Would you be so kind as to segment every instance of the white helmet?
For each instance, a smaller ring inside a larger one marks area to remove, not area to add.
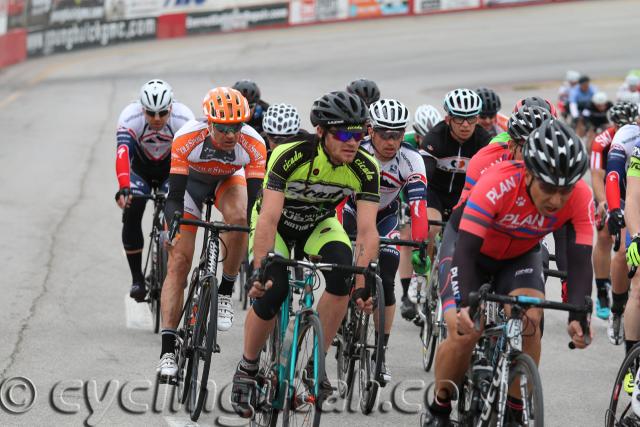
[[[628,74],[625,80],[626,84],[630,87],[636,87],[640,85],[640,76],[638,76],[634,74]]]
[[[415,132],[423,136],[427,134],[434,126],[442,120],[442,117],[440,113],[433,105],[423,104],[418,106],[415,112],[414,116],[414,120],[413,127]]]
[[[375,128],[376,127],[391,129],[405,129],[409,120],[409,111],[405,105],[398,101],[393,99],[381,99],[370,105],[369,109],[371,125]]]
[[[157,79],[153,79],[143,85],[140,92],[140,102],[145,109],[154,112],[160,112],[169,108],[173,101],[173,92],[171,86],[162,80]]]
[[[284,136],[295,135],[299,130],[301,122],[297,109],[293,106],[288,104],[281,103],[270,105],[265,114],[264,113],[262,124],[265,132],[272,135]]]
[[[572,70],[570,70],[566,72],[566,76],[565,78],[567,82],[572,83],[577,83],[581,76],[581,75],[578,71]]]
[[[467,117],[477,116],[480,112],[482,107],[482,100],[474,91],[464,88],[459,88],[449,92],[445,97],[444,102],[444,108],[446,113],[452,116]]]
[[[593,95],[591,100],[593,104],[598,105],[606,104],[608,101],[608,97],[606,93],[604,92],[597,92]]]

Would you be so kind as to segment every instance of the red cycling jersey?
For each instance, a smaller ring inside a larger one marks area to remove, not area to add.
[[[612,141],[617,130],[615,126],[611,126],[599,134],[595,137],[592,144],[591,161],[590,165],[591,169],[606,169],[606,164],[607,154]]]
[[[499,142],[497,143],[492,143],[484,147],[475,154],[471,159],[467,168],[464,186],[457,207],[466,200],[471,190],[476,184],[480,177],[492,166],[507,160],[512,160],[513,156],[511,152],[508,148],[508,143]]]
[[[483,239],[481,253],[496,260],[515,258],[531,250],[548,234],[560,228],[569,221],[575,229],[576,244],[581,245],[592,246],[594,209],[591,191],[587,184],[582,179],[578,182],[564,207],[551,216],[547,217],[539,213],[528,194],[525,181],[525,167],[522,161],[506,161],[489,169],[480,179],[469,196],[460,221],[459,229],[470,233]]]

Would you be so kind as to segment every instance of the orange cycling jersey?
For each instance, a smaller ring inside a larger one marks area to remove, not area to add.
[[[497,125],[503,130],[501,131],[507,131],[508,129],[508,123],[509,117],[504,115],[500,113],[497,113],[496,117],[497,121]]]
[[[179,130],[174,139],[171,151],[171,174],[188,175],[190,169],[200,174],[218,176],[229,176],[244,168],[245,178],[264,178],[266,162],[266,147],[260,135],[252,128],[246,125],[241,128],[241,134],[233,151],[226,151],[215,149],[212,145],[208,127],[206,121],[193,120],[188,122]]]

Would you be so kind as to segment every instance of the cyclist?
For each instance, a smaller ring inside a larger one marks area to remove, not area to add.
[[[404,246],[399,248],[400,252],[400,259],[399,272],[402,289],[402,294],[400,310],[401,316],[407,320],[416,320],[417,284],[415,278],[412,263],[412,248]],[[443,120],[442,116],[436,107],[426,104],[419,105],[414,113],[413,131],[405,132],[404,142],[421,152],[420,145],[421,141],[434,126]],[[400,199],[405,209],[401,214],[402,220],[400,226],[400,239],[407,240],[411,238],[411,228],[406,226],[411,221],[409,209],[409,205],[405,203],[406,197],[405,191],[400,193]],[[411,294],[415,294],[414,301],[410,300],[409,293],[410,287],[416,291]]]
[[[261,134],[263,133],[263,116],[269,106],[267,102],[261,99],[261,91],[255,82],[244,79],[246,80],[241,80],[235,83],[232,88],[238,90],[248,101],[250,109],[250,119],[247,124]]]
[[[501,107],[501,102],[500,98],[494,90],[486,88],[477,88],[475,91],[480,97],[482,101],[482,108],[479,117],[478,123],[488,132],[491,137],[494,137],[498,134],[506,131],[506,123],[508,118],[498,113]]]
[[[482,104],[480,97],[472,90],[460,88],[449,92],[444,98],[445,119],[434,127],[425,137],[422,142],[427,177],[429,184],[427,189],[428,207],[428,218],[435,220],[447,220],[451,210],[457,203],[463,188],[467,166],[472,156],[489,142],[490,136],[481,126],[477,126]],[[432,226],[429,231],[429,245],[428,252],[431,258],[433,254],[433,242],[436,236],[440,231],[440,227]]]
[[[611,315],[609,320],[608,335],[611,342],[616,345],[621,344],[623,337],[628,351],[636,340],[625,338],[624,330],[621,326],[622,312],[629,312],[633,317],[629,319],[624,319],[624,327],[628,326],[632,328],[626,335],[632,336],[638,328],[635,324],[636,309],[634,304],[627,305],[628,309],[624,308],[628,297],[629,281],[627,276],[628,270],[625,258],[625,244],[628,242],[624,218],[624,199],[626,192],[626,171],[635,146],[640,142],[640,126],[635,122],[623,126],[615,133],[607,157],[605,193],[608,207],[608,215],[607,226],[611,235],[619,234],[621,238],[621,250],[614,253],[611,263],[612,295]]]
[[[638,115],[638,107],[634,104],[619,101],[608,111],[609,121],[614,124],[596,136],[592,145],[591,158],[591,179],[594,196],[596,203],[596,219],[597,239],[593,253],[593,262],[598,298],[596,302],[596,315],[604,320],[609,319],[611,302],[609,295],[611,284],[610,274],[612,239],[604,222],[607,216],[607,205],[605,189],[605,178],[607,166],[607,158],[610,146],[615,134],[620,127],[635,122]],[[620,308],[624,305],[624,301],[622,305],[618,304],[618,313],[622,313]]]
[[[367,107],[380,99],[380,91],[377,85],[374,81],[365,78],[361,78],[353,81],[346,87],[346,91],[350,93],[354,94],[360,97],[365,103]]]
[[[571,236],[567,249],[570,265],[569,302],[583,306],[585,297],[591,293],[592,270],[590,258],[593,235],[591,190],[581,178],[588,168],[587,153],[577,135],[566,125],[554,119],[548,119],[528,137],[523,149],[524,162],[505,161],[489,169],[473,188],[465,204],[455,209],[445,231],[445,241],[451,234],[455,238],[455,248],[447,281],[453,292],[460,310],[455,327],[450,328],[446,340],[440,345],[435,363],[436,399],[429,407],[425,417],[425,426],[448,426],[453,386],[447,380],[459,384],[468,366],[472,351],[480,335],[469,316],[468,295],[492,275],[496,293],[544,297],[543,261],[540,243],[546,234],[566,224],[570,224]],[[529,309],[527,313],[527,321],[523,331],[523,351],[539,362],[542,309]],[[567,332],[576,346],[583,349],[586,345],[579,321],[586,320],[583,314],[570,313]],[[521,417],[522,401],[512,396],[507,396],[507,407],[509,411],[507,422],[517,421]]]
[[[262,258],[271,250],[288,258],[292,247],[301,248],[307,254],[321,255],[324,263],[352,264],[353,258],[350,239],[335,216],[335,208],[347,195],[356,194],[358,232],[355,247],[355,264],[364,266],[377,257],[379,237],[375,225],[379,199],[379,168],[375,159],[358,146],[365,134],[368,112],[366,104],[355,95],[339,91],[327,94],[316,100],[311,109],[311,122],[316,125],[316,138],[283,144],[275,149],[270,159],[261,199],[253,210],[249,250],[254,266],[250,296],[257,299],[246,316],[243,354],[234,375],[231,401],[236,412],[243,417],[250,417],[252,410],[248,399],[254,388],[260,352],[274,324],[274,319],[288,292],[286,267],[272,266],[265,273],[267,283],[260,283]],[[327,272],[325,276],[327,287],[319,301],[317,307],[324,334],[324,351],[328,349],[346,312],[349,292],[349,275],[339,272]],[[372,310],[372,300],[369,296],[364,302],[364,278],[357,276],[353,298],[361,309]],[[320,385],[322,399],[332,393],[331,385],[325,376]],[[314,369],[311,359],[306,369]]]
[[[190,109],[181,103],[173,101],[173,92],[170,84],[158,79],[153,79],[144,84],[140,91],[139,100],[129,104],[120,114],[117,127],[117,144],[116,171],[119,189],[115,197],[117,204],[123,211],[122,241],[132,277],[130,296],[138,302],[144,302],[146,295],[146,288],[142,270],[142,255],[144,241],[141,223],[146,203],[143,199],[132,199],[132,195],[151,194],[152,187],[167,192],[170,161],[171,142],[175,133],[188,121],[195,117]]]
[[[531,97],[524,98],[518,101],[514,107],[513,112],[517,111],[517,110],[523,106],[538,106],[547,109],[551,114],[554,118],[557,117],[557,111],[554,105],[547,99],[536,96],[529,96]]]
[[[424,163],[420,154],[408,144],[402,142],[404,134],[409,118],[409,111],[401,102],[391,99],[382,99],[369,106],[371,128],[369,128],[370,140],[361,144],[362,148],[375,157],[381,170],[380,191],[381,197],[377,215],[377,229],[380,237],[397,238],[399,234],[399,217],[401,206],[399,196],[402,191],[406,191],[411,220],[411,239],[415,241],[425,241],[428,233],[428,225],[426,197],[427,185]],[[384,346],[386,352],[395,311],[395,298],[394,289],[395,277],[399,264],[400,253],[396,246],[386,245],[380,247],[379,261],[380,273],[384,290],[385,309]],[[357,211],[355,201],[351,197],[344,207],[342,220],[345,230],[350,234],[354,234],[357,229]],[[412,258],[414,271],[424,275],[428,269],[428,261],[421,258],[418,250],[414,250]],[[383,355],[380,383],[384,386],[391,378],[390,372],[386,365]]]
[[[607,94],[603,92],[596,92],[593,96],[589,104],[582,113],[587,129],[587,134],[586,138],[587,144],[587,149],[590,153],[593,139],[595,135],[601,132],[609,125],[609,121],[607,113],[613,104],[609,100]]]
[[[267,140],[268,144],[268,155],[280,144],[292,138],[302,137],[308,134],[306,131],[300,129],[301,120],[298,112],[296,108],[289,104],[282,103],[269,106],[263,118],[263,133]]]
[[[165,210],[166,219],[173,218],[175,212],[184,212],[185,218],[200,218],[204,201],[212,197],[225,222],[231,224],[247,224],[247,206],[251,207],[259,190],[265,171],[266,147],[263,139],[253,128],[245,124],[250,119],[250,109],[247,101],[238,90],[226,87],[216,87],[208,92],[203,101],[204,119],[188,121],[176,135],[173,141],[169,189]],[[177,370],[175,358],[176,328],[179,324],[183,302],[184,285],[192,263],[197,228],[193,226],[181,225],[180,238],[169,248],[168,271],[163,287],[161,299],[163,329],[161,359],[157,369],[161,377],[174,377]],[[247,241],[246,233],[229,231],[222,239],[226,248],[221,279],[218,290],[217,325],[219,331],[226,331],[232,327],[234,313],[231,295],[238,271],[246,249]]]
[[[616,97],[618,101],[623,101],[630,102],[636,104],[640,104],[640,76],[634,74],[630,74],[625,78],[625,82],[619,87]]]
[[[565,81],[559,89],[558,92],[558,108],[561,112],[561,116],[566,120],[569,114],[569,94],[572,88],[577,85],[581,75],[578,71],[571,70],[566,73]]]
[[[572,125],[576,128],[576,132],[581,138],[585,136],[586,129],[585,122],[583,118],[583,112],[589,105],[594,94],[598,91],[597,87],[591,84],[588,76],[584,75],[578,80],[578,84],[569,91],[569,111],[572,118]]]

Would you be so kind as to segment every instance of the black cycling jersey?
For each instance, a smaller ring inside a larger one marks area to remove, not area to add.
[[[466,170],[471,158],[482,148],[488,144],[491,138],[488,132],[478,125],[469,139],[462,144],[453,139],[448,125],[443,121],[432,128],[423,139],[421,146],[426,153],[423,157],[425,161],[427,179],[429,187],[439,193],[446,193],[457,199],[461,194],[465,180]]]
[[[258,100],[255,111],[251,119],[247,123],[259,133],[262,134],[263,132],[263,127],[262,125],[263,117],[269,107],[269,104],[262,100]]]
[[[587,122],[596,129],[604,129],[609,123],[607,112],[611,108],[613,104],[611,102],[607,102],[605,111],[599,111],[596,106],[592,103],[590,103],[583,113]]]

